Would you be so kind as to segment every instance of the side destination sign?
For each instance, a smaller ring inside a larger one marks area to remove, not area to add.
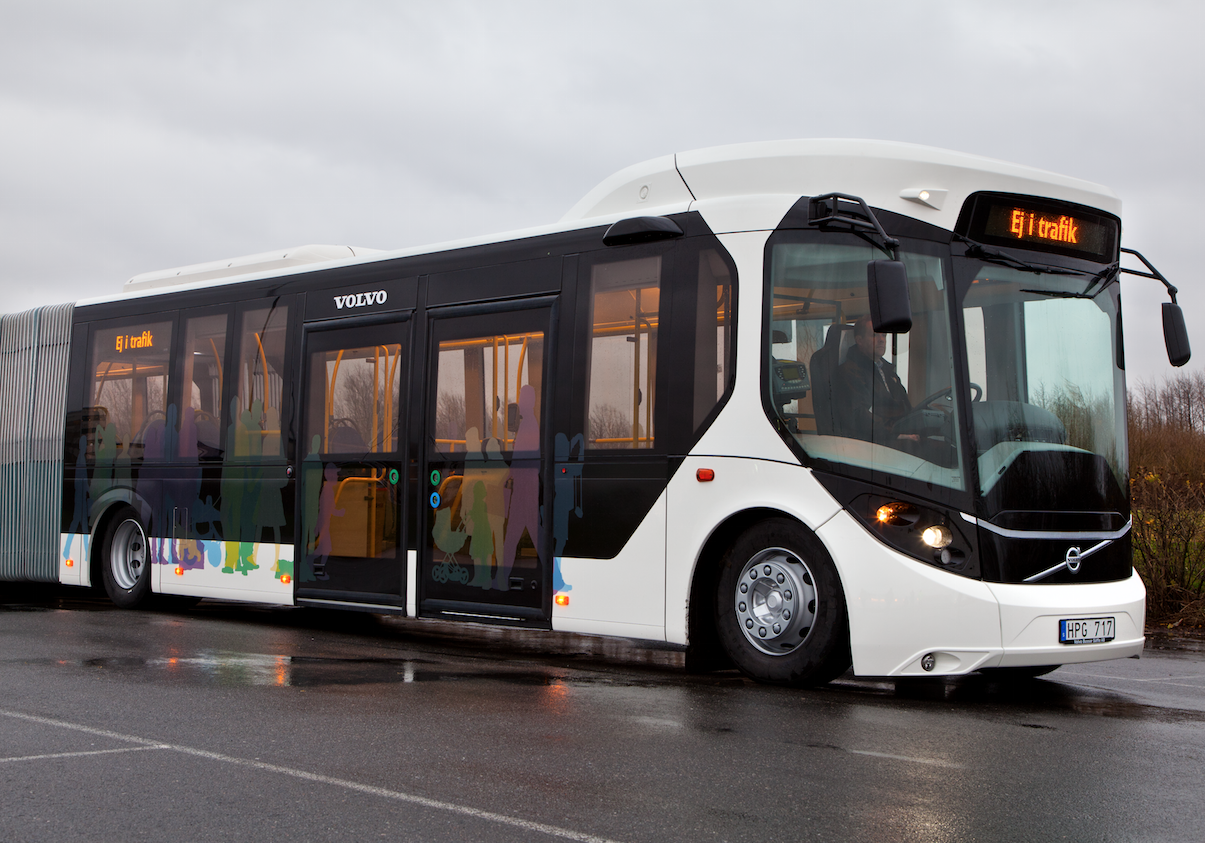
[[[364,316],[379,313],[413,309],[417,303],[417,278],[409,278],[382,280],[379,275],[367,282],[333,289],[317,290],[307,293],[305,315],[306,321]]]

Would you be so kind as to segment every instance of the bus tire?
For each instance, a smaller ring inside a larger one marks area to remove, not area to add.
[[[800,687],[823,684],[843,674],[850,665],[848,617],[843,591],[835,566],[820,541],[800,524],[782,517],[759,522],[740,535],[722,557],[716,596],[716,626],[721,645],[742,673],[760,682]]]
[[[144,603],[150,594],[151,560],[144,527],[131,507],[123,506],[109,519],[101,547],[101,564],[105,590],[114,604],[121,608],[132,609]]]

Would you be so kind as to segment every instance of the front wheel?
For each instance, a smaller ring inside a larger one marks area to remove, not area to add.
[[[850,665],[848,619],[842,588],[835,567],[820,541],[798,523],[783,518],[759,522],[740,536],[722,558],[716,603],[718,636],[727,654],[744,674],[761,682],[798,686],[824,684],[842,674]]]
[[[150,591],[150,555],[144,528],[131,507],[124,507],[110,520],[101,548],[104,585],[107,593],[113,603],[122,608],[135,608],[144,602]]]

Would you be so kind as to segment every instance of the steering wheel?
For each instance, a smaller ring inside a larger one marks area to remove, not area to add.
[[[952,386],[937,391],[928,396],[916,405],[913,409],[914,411],[924,409],[943,397],[949,397],[952,392]],[[972,402],[978,402],[982,400],[983,390],[981,386],[972,382],[969,385],[972,391]]]
[[[924,438],[936,436],[952,443],[954,436],[951,413],[944,409],[930,408],[936,401],[952,396],[952,387],[947,387],[931,394],[921,401],[908,413],[897,420],[893,426],[893,431],[899,435],[918,435]],[[982,387],[971,382],[972,400],[977,402],[982,400],[983,392]]]

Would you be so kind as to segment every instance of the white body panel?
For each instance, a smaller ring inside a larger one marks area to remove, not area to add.
[[[844,511],[818,531],[840,573],[849,612],[851,645],[855,672],[861,675],[918,675],[967,673],[1001,656],[999,606],[987,583],[938,570],[886,547]],[[926,672],[920,666],[921,657],[932,651],[938,657],[934,671]]]
[[[92,586],[89,563],[91,546],[91,536],[87,534],[65,533],[60,535],[59,570],[59,583],[66,585],[88,587]]]
[[[553,628],[560,631],[613,635],[650,640],[666,640],[665,576],[666,564],[666,494],[663,493],[620,553],[612,559],[561,558],[561,573],[568,587],[569,606],[553,606]]]
[[[699,455],[687,457],[668,486],[669,512],[667,521],[668,549],[666,567],[666,641],[686,645],[690,589],[704,545],[718,526],[735,514],[757,508],[775,510],[798,520],[814,532],[842,509],[811,473],[794,462],[785,462]],[[701,482],[695,478],[698,468],[709,468],[715,471],[714,481]]]
[[[993,583],[988,586],[1000,604],[1003,653],[999,666],[1027,665],[1037,663],[1072,663],[1141,655],[1144,643],[1145,587],[1135,572],[1128,580],[1101,584],[1037,586]],[[1116,640],[1105,644],[1067,646],[1058,643],[1058,625],[1059,619],[1111,616],[1116,618]]]
[[[293,566],[293,547],[287,544],[255,543],[251,555],[253,567],[231,561],[230,555],[239,553],[239,542],[204,542],[207,558],[201,568],[187,568],[160,563],[152,564],[151,590],[157,593],[215,598],[291,606],[294,601],[292,580]],[[170,540],[149,539],[151,552],[167,559]],[[178,553],[192,549],[198,542],[175,542]],[[288,574],[288,581],[282,581],[282,574]]]

